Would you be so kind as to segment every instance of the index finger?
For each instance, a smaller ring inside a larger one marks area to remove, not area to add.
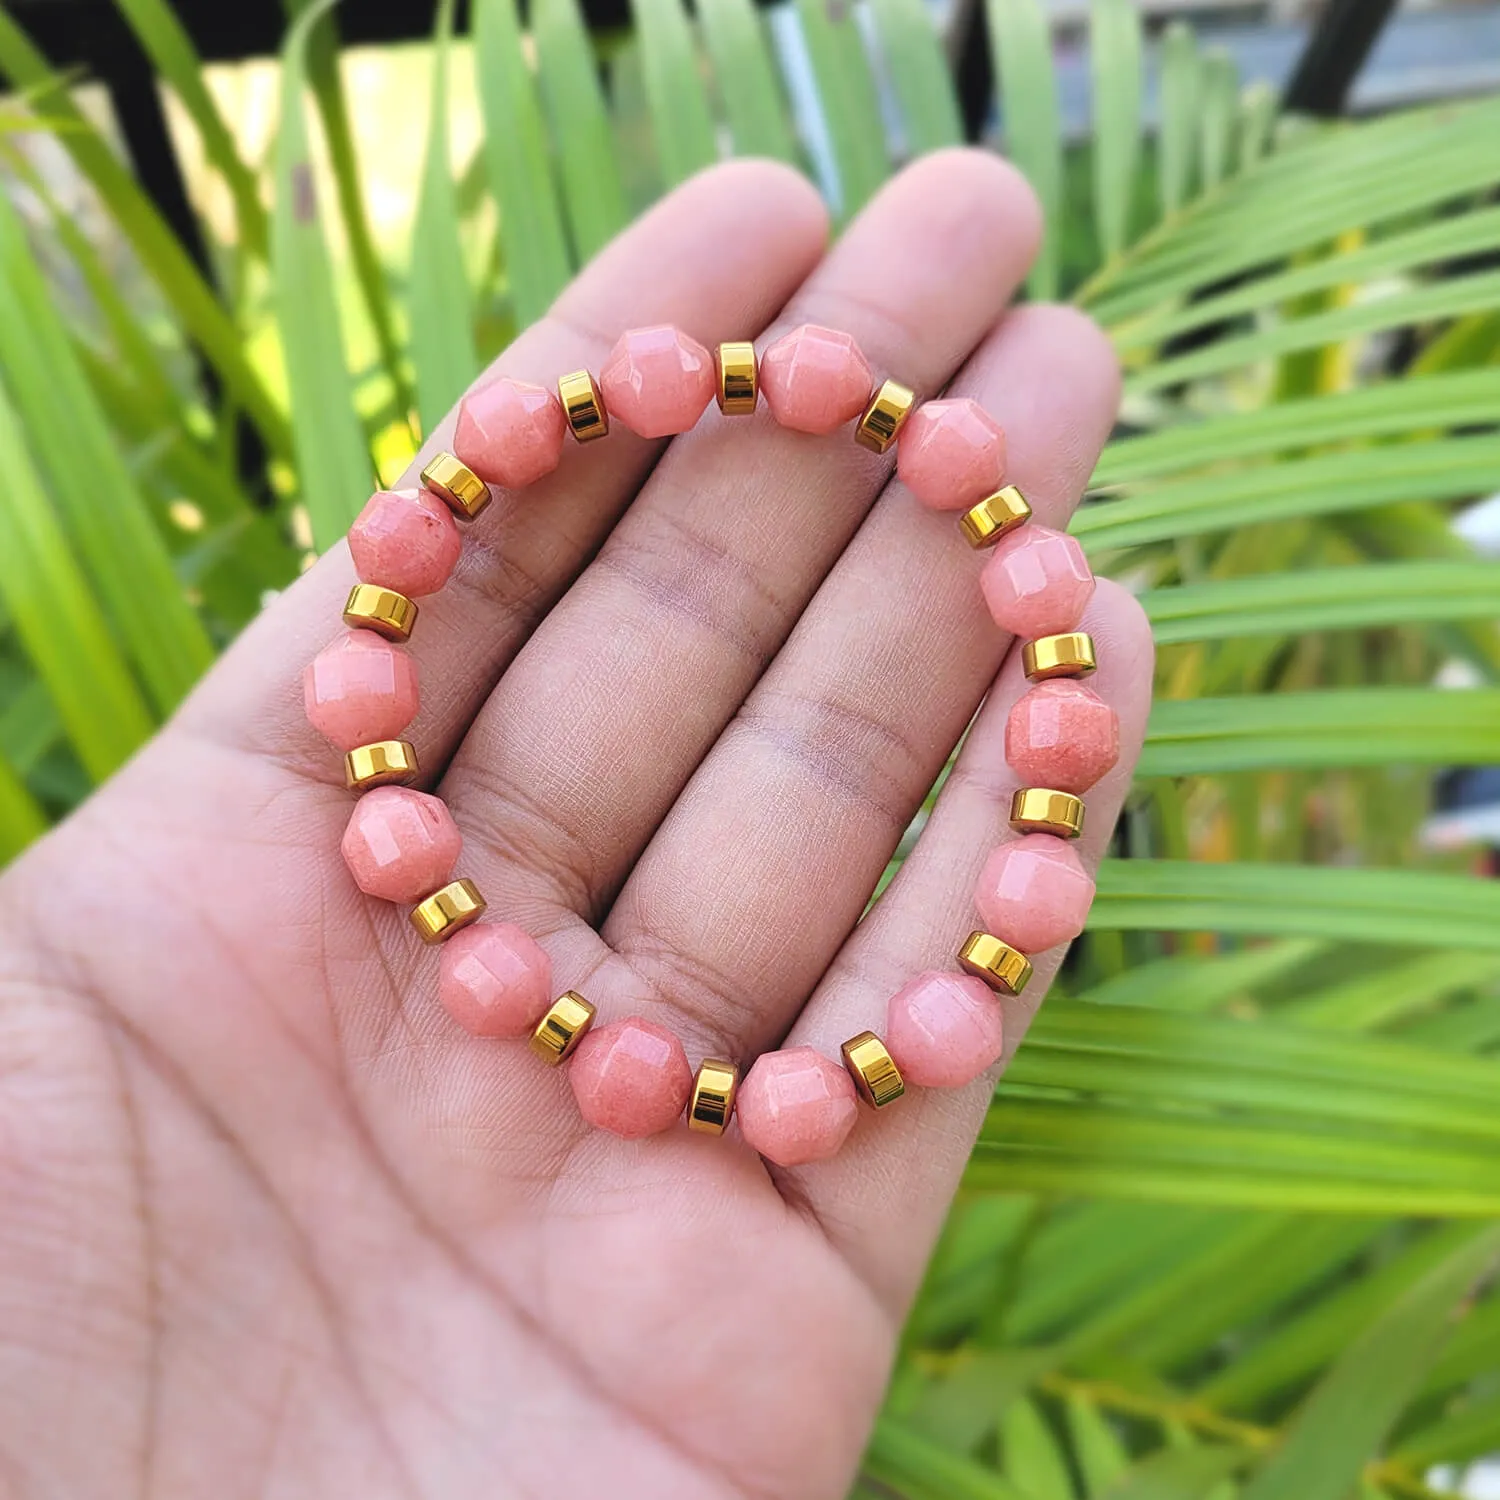
[[[684,184],[607,246],[562,293],[547,316],[522,334],[476,381],[476,386],[503,375],[545,386],[572,369],[598,366],[624,328],[663,322],[679,323],[705,343],[753,336],[780,308],[822,255],[827,233],[826,211],[812,186],[794,170],[770,162],[743,161],[712,168]],[[585,448],[569,443],[558,470],[518,495],[502,492],[465,534],[464,554],[447,588],[421,603],[421,619],[410,648],[418,669],[423,707],[406,737],[416,746],[426,785],[435,781],[464,730],[526,638],[589,560],[631,501],[663,446],[620,429],[605,443]],[[342,783],[340,761],[305,720],[300,683],[306,662],[338,635],[341,609],[355,576],[348,548],[342,541],[246,630],[185,706],[177,725],[215,741],[280,759],[316,781]],[[423,463],[452,440],[456,408],[432,434],[399,483],[415,487]]]

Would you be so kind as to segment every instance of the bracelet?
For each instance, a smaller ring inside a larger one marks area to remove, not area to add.
[[[720,343],[715,354],[671,325],[626,331],[600,371],[564,374],[552,391],[504,377],[471,392],[460,404],[452,451],[438,454],[421,471],[422,490],[375,493],[347,538],[358,576],[342,615],[349,630],[315,658],[304,674],[308,720],[345,755],[346,785],[359,794],[341,845],[357,887],[371,898],[412,905],[410,920],[425,943],[441,944],[439,998],[454,1021],[476,1037],[526,1039],[543,1064],[565,1064],[581,1114],[591,1124],[631,1139],[668,1130],[686,1113],[689,1128],[719,1136],[736,1117],[745,1142],[771,1161],[791,1167],[831,1156],[851,1131],[860,1105],[884,1109],[912,1086],[957,1087],[973,1081],[1002,1055],[1001,996],[1019,996],[1032,974],[1031,955],[1070,941],[1082,931],[1095,887],[1071,843],[1083,830],[1085,793],[1117,763],[1120,737],[1116,712],[1080,681],[1096,669],[1092,639],[1077,629],[1095,582],[1075,539],[1032,523],[1027,500],[1005,481],[1005,434],[973,399],[937,399],[918,406],[911,390],[888,378],[876,386],[868,363],[850,335],[808,324],[773,342],[759,358],[750,342]],[[668,1028],[636,1016],[596,1025],[595,1006],[572,989],[554,999],[550,959],[533,938],[513,923],[480,922],[486,903],[472,879],[454,878],[462,837],[443,801],[406,785],[419,773],[414,747],[400,737],[418,711],[417,665],[403,647],[419,616],[415,599],[441,590],[461,555],[458,521],[472,522],[492,500],[492,488],[521,489],[556,469],[569,433],[579,444],[604,438],[615,420],[644,438],[663,439],[692,429],[714,398],[726,418],[754,413],[761,398],[782,427],[822,435],[853,421],[856,442],[880,455],[897,446],[896,475],[922,505],[955,513],[971,547],[990,550],[979,584],[997,627],[1023,641],[1023,669],[1032,686],[1013,706],[1006,725],[1006,758],[1024,783],[1011,800],[1010,837],[987,858],[974,897],[982,925],[960,945],[955,971],[919,973],[890,999],[884,1036],[866,1030],[842,1044],[842,1065],[806,1045],[765,1053],[741,1076],[736,1062],[709,1058],[692,1070],[681,1042]]]

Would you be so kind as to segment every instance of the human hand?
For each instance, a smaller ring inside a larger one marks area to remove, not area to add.
[[[360,895],[337,853],[350,806],[338,758],[303,719],[302,667],[335,633],[353,567],[340,545],[260,617],[147,751],[0,881],[0,1489],[24,1497],[473,1497],[827,1500],[844,1494],[878,1405],[899,1327],[982,1117],[994,1077],[865,1114],[836,1159],[773,1170],[736,1140],[675,1132],[630,1143],[583,1126],[562,1072],[541,1068],[524,1045],[465,1036],[436,1003],[436,954],[417,945],[402,912]],[[640,1013],[674,1027],[691,1055],[751,1059],[786,1040],[825,1051],[882,1018],[888,995],[921,969],[948,967],[970,926],[973,880],[1006,821],[1005,714],[1026,684],[977,591],[980,558],[852,442],[779,430],[764,414],[700,426],[667,447],[618,430],[466,530],[464,560],[414,636],[424,708],[409,734],[466,835],[460,871],[550,952],[559,986],[584,990],[605,1019]],[[1008,429],[1010,476],[1048,524],[1061,524],[1079,497],[1115,413],[1116,372],[1105,338],[1075,312],[1038,306],[1002,315],[1035,247],[1038,212],[1019,176],[994,157],[958,151],[927,158],[892,183],[826,254],[822,206],[800,177],[764,163],[723,166],[686,185],[609,247],[496,367],[539,383],[602,358],[623,328],[674,321],[707,344],[816,321],[852,332],[873,362],[928,396],[945,386],[979,399]],[[1096,864],[1127,787],[1150,697],[1150,634],[1130,597],[1102,582],[1084,624],[1100,645],[1096,689],[1121,716],[1123,761],[1090,795],[1084,858]],[[858,920],[891,853],[993,680],[995,685],[917,847],[867,920]],[[1006,1014],[1011,1051],[1062,957],[1054,951]]]

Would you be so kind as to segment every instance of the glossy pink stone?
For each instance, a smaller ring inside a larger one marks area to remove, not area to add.
[[[1002,843],[988,858],[976,884],[975,903],[985,930],[1029,955],[1039,953],[1077,937],[1082,932],[1096,889],[1072,843],[1048,834],[1031,834]]]
[[[391,902],[417,902],[448,881],[461,852],[462,838],[449,810],[439,798],[406,787],[388,786],[369,791],[355,805],[342,840],[341,851],[358,887],[366,894]]]
[[[417,668],[411,655],[370,631],[352,630],[319,653],[304,672],[304,700],[308,721],[338,748],[345,751],[379,740],[396,738],[411,723],[419,707]]]
[[[364,582],[389,588],[411,597],[436,593],[445,586],[461,554],[461,539],[451,510],[426,490],[377,491],[366,504],[349,531],[348,542],[358,576]]]
[[[936,510],[966,510],[997,490],[1004,478],[1006,449],[1003,428],[978,403],[968,398],[929,401],[910,414],[898,441],[898,477],[921,503]]]
[[[633,1017],[590,1030],[578,1045],[568,1066],[568,1075],[582,1116],[589,1124],[630,1140],[667,1131],[685,1111],[694,1079],[681,1043],[669,1029],[646,1020]]]
[[[755,1061],[742,1083],[737,1098],[736,1115],[746,1142],[761,1155],[782,1166],[796,1166],[828,1158],[838,1151],[855,1123],[857,1108],[855,1087],[846,1070],[809,1046],[766,1052]]]
[[[979,1076],[1000,1057],[1003,1044],[1001,1007],[994,995],[980,979],[933,970],[919,975],[903,987],[890,1001],[884,1042],[907,1083],[930,1087],[961,1087]]]
[[[712,355],[705,347],[670,324],[626,331],[620,338],[600,371],[599,383],[608,412],[636,434],[650,439],[685,433],[694,426],[715,394],[716,376]]]
[[[515,1038],[531,1034],[553,1000],[551,961],[534,939],[521,928],[509,923],[481,923],[460,931],[443,944],[440,955],[440,1000],[454,1021],[475,1036]]]
[[[851,335],[811,324],[802,326],[773,343],[763,354],[760,364],[760,388],[775,419],[784,427],[811,434],[826,434],[861,414],[872,395],[872,377],[869,365]]]
[[[1006,726],[1006,759],[1024,783],[1082,795],[1118,763],[1120,752],[1119,721],[1114,709],[1089,688],[1076,681],[1057,679],[1035,685],[1012,706]]]
[[[521,489],[554,471],[560,461],[567,423],[559,399],[554,392],[503,376],[468,394],[460,404],[453,445],[454,454],[486,483],[509,489]]]
[[[981,573],[980,586],[993,619],[1006,632],[1029,639],[1073,630],[1078,626],[1094,591],[1095,581],[1079,543],[1071,537],[1030,522],[999,542]]]

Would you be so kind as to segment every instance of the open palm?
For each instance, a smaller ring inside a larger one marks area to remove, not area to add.
[[[436,1004],[436,954],[417,945],[401,912],[359,895],[337,853],[349,805],[337,758],[302,720],[300,674],[334,633],[352,565],[340,546],[262,615],[154,744],[0,884],[0,1494],[29,1497],[652,1497],[837,1497],[846,1488],[879,1399],[899,1324],[972,1141],[992,1079],[867,1115],[834,1161],[772,1171],[737,1139],[672,1133],[629,1143],[583,1127],[562,1072],[541,1068],[522,1044],[471,1039]],[[920,969],[951,966],[979,866],[1005,825],[1005,711],[1025,683],[979,601],[976,555],[889,479],[891,466],[843,438],[807,439],[758,418],[705,422],[669,447],[616,432],[522,495],[501,497],[472,529],[454,583],[425,606],[414,644],[424,703],[410,736],[466,835],[460,871],[547,948],[560,986],[584,990],[606,1020],[639,1013],[675,1027],[690,1053],[750,1060],[787,1038],[825,1050],[883,1018],[886,997]],[[670,320],[708,343],[817,321],[853,332],[875,365],[929,395],[946,385],[980,399],[1009,429],[1010,474],[1053,525],[1074,505],[1113,417],[1116,375],[1106,342],[1077,314],[1041,307],[1003,315],[1039,232],[1034,202],[1016,175],[993,157],[949,152],[897,178],[826,255],[823,210],[800,178],[768,164],[727,165],[691,182],[607,249],[499,365],[536,382],[600,360],[622,328]],[[1127,762],[1137,750],[1148,699],[1150,640],[1128,596],[1101,585],[1085,625],[1101,645],[1097,688],[1120,711]],[[991,684],[995,685],[914,854],[866,921],[858,920],[900,837]],[[1124,764],[1091,795],[1086,857],[1096,861],[1129,777]],[[1008,1012],[1013,1047],[1060,955]]]

